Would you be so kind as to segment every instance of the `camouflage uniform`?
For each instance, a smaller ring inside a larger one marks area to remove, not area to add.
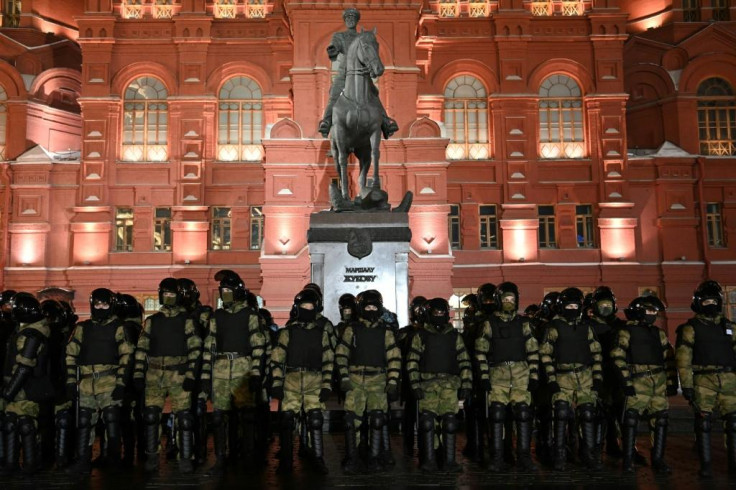
[[[258,315],[250,309],[246,303],[241,301],[234,301],[225,308],[217,309],[209,319],[209,331],[204,343],[202,378],[203,385],[211,384],[211,395],[214,411],[213,416],[215,440],[215,453],[218,459],[224,456],[223,412],[231,411],[230,418],[238,417],[242,423],[244,455],[247,461],[253,457],[255,437],[255,415],[256,395],[260,394],[263,356],[266,340],[260,328]]]
[[[420,415],[419,422],[423,468],[432,470],[435,466],[435,433],[439,434],[441,419],[442,442],[445,452],[443,460],[447,470],[454,471],[457,466],[455,462],[455,435],[457,428],[458,397],[461,393],[463,400],[470,395],[472,387],[472,372],[471,363],[461,335],[453,328],[452,324],[436,325],[426,322],[412,338],[407,363],[407,371],[413,392],[418,401]]]
[[[700,313],[677,329],[676,362],[683,394],[690,402],[695,412],[695,425],[702,476],[710,476],[711,459],[710,436],[713,409],[718,408],[724,421],[724,430],[726,435],[729,472],[736,472],[736,325],[721,315],[709,316]]]
[[[565,439],[568,420],[572,420],[571,406],[577,404],[578,418],[581,422],[585,452],[585,463],[592,467],[597,467],[601,464],[595,460],[595,406],[597,398],[597,392],[602,382],[601,361],[601,347],[591,327],[584,321],[579,319],[568,321],[558,314],[546,328],[544,340],[540,347],[541,361],[544,367],[554,411],[556,453],[555,458],[555,468],[564,471],[566,455]]]
[[[488,395],[490,432],[493,449],[491,464],[491,471],[499,471],[503,468],[504,452],[503,437],[507,406],[511,405],[517,425],[517,451],[521,464],[531,469],[530,445],[533,416],[530,406],[532,393],[538,384],[539,350],[537,341],[532,332],[530,322],[515,313],[495,311],[483,325],[481,334],[475,342],[475,354],[481,380],[480,385]]]
[[[108,458],[114,463],[119,462],[121,438],[120,433],[121,409],[125,388],[125,380],[131,367],[130,357],[133,352],[133,345],[128,341],[123,324],[114,315],[102,321],[90,320],[78,323],[66,348],[66,386],[76,386],[78,391],[79,414],[78,425],[78,470],[90,471],[91,447],[94,441],[94,433],[92,429],[97,423],[100,410],[107,428],[107,436]]]
[[[146,435],[147,471],[155,471],[158,467],[159,437],[159,424],[161,415],[167,396],[171,403],[171,411],[177,415],[179,427],[182,433],[182,450],[180,454],[180,461],[190,461],[191,442],[187,447],[185,439],[191,441],[191,433],[193,418],[191,411],[191,392],[196,389],[195,375],[201,354],[202,340],[196,333],[195,327],[185,308],[178,306],[163,306],[159,312],[146,319],[140,336],[135,354],[135,367],[134,380],[138,386],[145,385],[144,420],[146,427]]]
[[[294,318],[279,333],[277,342],[271,353],[270,362],[272,377],[272,396],[280,400],[281,422],[280,438],[281,452],[280,471],[285,472],[290,471],[293,458],[293,433],[297,416],[302,410],[306,415],[306,420],[301,421],[311,432],[313,456],[321,461],[323,457],[322,434],[324,402],[331,389],[334,361],[334,353],[330,334],[323,321],[301,321]]]
[[[383,425],[385,424],[385,412],[388,407],[387,392],[394,390],[398,396],[398,385],[401,367],[401,354],[392,331],[380,320],[373,322],[363,319],[352,322],[347,326],[337,347],[335,356],[340,375],[342,389],[347,392],[345,401],[346,447],[347,454],[346,471],[352,471],[357,462],[355,458],[355,446],[364,411],[368,410],[371,429],[371,462],[376,464],[380,449]]]
[[[19,432],[23,448],[23,471],[30,473],[35,471],[39,464],[36,446],[38,419],[40,411],[39,402],[44,401],[54,394],[49,378],[45,378],[45,368],[47,344],[50,333],[48,321],[44,318],[31,323],[18,323],[9,339],[3,372],[4,384],[2,395],[5,405],[5,424],[4,428],[6,459],[3,473],[10,473],[18,469],[19,449],[16,438]]]

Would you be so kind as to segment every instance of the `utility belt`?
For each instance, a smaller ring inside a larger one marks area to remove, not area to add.
[[[640,370],[631,373],[631,377],[634,378],[642,377],[647,376],[653,376],[657,374],[663,373],[666,369],[659,367],[661,368],[657,368],[645,370]]]
[[[148,369],[171,370],[180,370],[188,368],[188,363],[186,362],[175,364],[170,364],[170,365],[153,361],[148,361]]]
[[[103,376],[117,374],[117,368],[112,368],[100,371],[95,371],[90,373],[80,374],[80,379],[90,379],[88,378],[98,379]]]
[[[492,368],[498,367],[509,366],[513,366],[516,364],[520,364],[524,362],[526,362],[526,360],[522,361],[507,361],[493,362],[489,362],[489,366]]]
[[[350,373],[352,374],[373,375],[384,374],[388,371],[385,368],[368,367],[364,368],[350,368]]]
[[[252,355],[248,353],[228,352],[222,352],[224,353],[219,353],[215,356],[215,360],[233,360],[241,358],[246,358]]]
[[[321,369],[315,369],[304,367],[294,367],[287,366],[283,369],[287,373],[301,372],[306,373],[320,373],[321,375]]]
[[[717,368],[698,370],[694,370],[694,375],[702,375],[715,374],[732,373],[736,371],[733,367],[721,367]]]
[[[590,367],[592,366],[584,365],[586,366],[582,366],[574,368],[565,368],[567,369],[556,368],[556,374],[557,374],[579,373],[592,368]]]

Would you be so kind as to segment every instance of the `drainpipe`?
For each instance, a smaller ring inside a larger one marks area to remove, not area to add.
[[[704,191],[704,187],[705,171],[704,166],[705,160],[702,156],[697,158],[698,168],[698,174],[697,187],[700,212],[701,230],[701,238],[703,249],[703,257],[706,268],[706,279],[711,279],[711,264],[707,234],[705,219],[706,215],[706,207]]]
[[[5,279],[4,275],[9,253],[9,220],[12,197],[10,173],[10,164],[7,162],[2,163],[2,172],[0,172],[0,181],[4,187],[5,191],[3,206],[2,219],[3,225],[4,223],[2,240],[3,248],[3,252],[0,258],[0,274],[2,274],[3,284]]]

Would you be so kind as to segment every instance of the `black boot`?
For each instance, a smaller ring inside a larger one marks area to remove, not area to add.
[[[402,420],[402,436],[404,447],[404,452],[408,455],[414,455],[415,439],[415,433],[417,421],[416,418],[416,402],[413,398],[409,398],[405,401]]]
[[[179,431],[179,472],[183,474],[188,474],[193,472],[193,463],[192,459],[193,453],[193,436],[194,418],[192,413],[188,410],[177,412],[177,423]]]
[[[240,410],[240,422],[242,430],[241,447],[241,460],[247,469],[252,469],[257,467],[257,462],[255,456],[256,428],[256,416],[254,407],[249,407]]]
[[[486,435],[488,431],[488,422],[485,415],[485,406],[486,402],[484,398],[480,398],[476,401],[475,412],[476,410],[475,419],[476,419],[475,426],[475,432],[472,437],[475,439],[476,447],[475,445],[476,452],[475,456],[471,461],[479,463],[482,467],[484,464],[484,458],[486,443]]]
[[[56,442],[55,451],[56,469],[65,469],[69,464],[70,457],[69,455],[70,435],[72,428],[72,415],[70,410],[60,410],[56,415]]]
[[[121,432],[122,450],[123,454],[122,459],[122,465],[127,468],[129,468],[133,466],[135,459],[136,427],[136,425],[132,415],[131,407],[128,405],[123,405],[121,412]]]
[[[612,406],[609,406],[604,416],[605,422],[605,433],[604,437],[605,441],[605,449],[607,456],[618,458],[624,456],[618,439],[619,433],[619,421],[617,420],[616,413],[622,413],[616,411],[616,405]]]
[[[391,446],[389,424],[388,422],[383,425],[382,431],[382,437],[381,448],[379,457],[382,465],[385,467],[392,467],[396,465],[395,459],[392,452]]]
[[[234,409],[227,412],[228,456],[228,460],[237,466],[238,463],[241,447],[240,421],[239,410]]]
[[[103,417],[105,421],[107,432],[107,441],[108,446],[107,453],[107,462],[114,468],[119,467],[121,460],[120,461],[121,447],[121,427],[120,423],[121,411],[120,407],[114,406],[103,408]]]
[[[443,415],[442,420],[443,437],[444,461],[443,469],[444,471],[453,473],[462,472],[462,468],[456,461],[456,443],[457,419],[454,413],[453,413]]]
[[[195,404],[194,412],[195,417],[194,440],[194,444],[195,460],[198,465],[202,465],[207,459],[207,410],[206,401],[202,398],[197,398]]]
[[[370,433],[370,454],[368,462],[368,470],[375,472],[379,472],[385,469],[379,457],[381,452],[382,444],[383,428],[386,422],[384,412],[379,410],[374,410],[369,413]]]
[[[639,414],[637,410],[628,409],[624,414],[622,428],[623,455],[622,468],[623,471],[629,473],[634,471],[634,456],[637,428],[638,430]]]
[[[207,474],[211,476],[220,476],[223,474],[226,463],[226,453],[225,451],[226,439],[224,414],[222,410],[215,409],[212,415],[213,437],[213,442],[215,458],[215,463],[207,470]]]
[[[596,419],[595,408],[593,404],[584,404],[578,407],[578,413],[581,426],[583,446],[582,451],[584,463],[589,469],[599,471],[603,467],[601,461],[597,458],[596,443]]]
[[[293,438],[295,415],[293,411],[285,411],[281,413],[280,442],[280,459],[277,473],[282,474],[291,474],[293,470]]]
[[[476,432],[475,428],[476,422],[473,397],[469,397],[464,404],[464,421],[466,437],[466,444],[462,452],[463,455],[472,460],[475,456],[477,445],[477,441],[475,437]]]
[[[308,412],[307,417],[307,421],[311,434],[313,461],[313,465],[318,473],[325,475],[329,473],[324,460],[323,435],[323,427],[324,419],[322,411],[319,409],[313,409]]]
[[[504,458],[504,448],[505,450],[504,434],[506,406],[500,403],[492,403],[489,410],[490,422],[490,438],[491,450],[489,469],[492,472],[501,472],[506,470],[506,464]]]
[[[19,450],[17,429],[18,427],[18,418],[16,414],[12,413],[6,413],[3,429],[3,434],[5,441],[5,463],[0,473],[4,476],[11,475],[19,469]]]
[[[302,410],[301,415],[301,419],[305,422],[300,425],[299,439],[298,458],[307,458],[311,456],[309,448],[309,430],[306,421],[306,415]]]
[[[724,416],[725,426],[726,450],[728,469],[729,474],[733,475],[736,474],[736,412],[732,412]]]
[[[554,405],[554,435],[555,439],[554,443],[554,469],[557,471],[565,471],[566,467],[567,453],[566,442],[567,428],[567,424],[570,413],[569,403],[562,401],[556,401]]]
[[[158,407],[152,406],[144,407],[143,415],[145,426],[145,437],[146,459],[144,466],[144,470],[149,473],[158,471],[159,467],[159,427],[161,411]]]
[[[517,430],[517,455],[518,465],[521,470],[529,472],[538,470],[536,466],[533,462],[531,455],[531,442],[533,415],[530,407],[525,403],[520,403],[515,405],[515,414]]]
[[[712,459],[711,446],[711,420],[712,414],[709,412],[697,412],[695,418],[695,427],[698,453],[700,465],[699,475],[704,478],[708,478],[712,477],[712,472],[711,463]]]
[[[671,469],[666,463],[664,459],[668,424],[668,411],[662,411],[655,414],[653,431],[653,445],[651,453],[651,461],[652,467],[656,472],[665,474],[667,473],[671,473]]]
[[[346,412],[345,417],[345,457],[342,464],[343,471],[347,474],[354,474],[360,472],[360,467],[356,441],[356,434],[355,421],[356,417],[353,412]]]
[[[504,424],[504,461],[509,469],[514,466],[515,462],[513,441],[514,425],[514,413],[510,404],[506,406],[506,414]]]
[[[26,474],[33,474],[38,471],[39,465],[37,438],[37,430],[32,417],[28,416],[23,416],[18,418],[18,430],[21,436],[21,440],[23,451],[23,462],[22,471]]]
[[[535,407],[537,414],[536,419],[537,423],[535,453],[539,462],[545,465],[552,465],[552,442],[551,431],[552,427],[551,420],[551,411],[549,407],[540,407]]]
[[[77,446],[77,459],[76,463],[66,468],[67,474],[76,474],[85,475],[90,473],[92,468],[91,457],[91,448],[90,441],[92,429],[91,423],[92,419],[92,412],[90,409],[80,408],[78,412],[78,421],[77,438],[76,442]]]
[[[433,412],[424,411],[420,413],[419,428],[420,430],[418,438],[422,440],[420,446],[422,451],[420,469],[425,472],[437,472],[437,464],[434,444],[435,422],[436,416]]]

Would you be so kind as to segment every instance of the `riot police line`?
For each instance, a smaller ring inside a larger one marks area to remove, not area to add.
[[[181,473],[200,471],[218,477],[229,464],[256,470],[266,466],[273,425],[279,434],[278,473],[292,473],[295,447],[313,470],[326,475],[323,436],[325,402],[335,393],[344,410],[345,452],[341,467],[348,474],[385,471],[395,464],[389,433],[390,405],[403,404],[401,425],[404,454],[417,457],[422,472],[458,472],[456,436],[460,429],[459,404],[462,400],[466,457],[492,472],[537,471],[537,462],[563,472],[573,460],[593,471],[602,468],[603,455],[621,461],[622,472],[632,472],[637,465],[649,464],[656,473],[671,473],[665,454],[668,425],[668,398],[682,393],[694,410],[696,443],[702,478],[712,476],[711,433],[716,409],[723,420],[729,474],[736,474],[736,327],[724,316],[724,292],[716,281],[705,281],[695,289],[691,306],[694,316],[678,328],[675,348],[655,322],[666,307],[655,295],[634,298],[620,319],[614,293],[603,285],[585,297],[577,287],[546,294],[542,301],[521,311],[519,291],[515,283],[484,284],[464,299],[463,330],[454,328],[451,308],[446,299],[415,297],[409,307],[410,324],[400,329],[395,315],[385,308],[380,291],[368,290],[339,298],[340,321],[336,326],[322,315],[323,299],[319,286],[309,283],[295,297],[287,325],[280,329],[237,273],[224,269],[216,274],[222,306],[216,309],[201,304],[196,284],[188,279],[164,278],[158,288],[160,311],[144,319],[144,309],[131,295],[100,288],[89,295],[91,318],[80,322],[70,303],[48,299],[40,302],[30,293],[5,290],[0,297],[3,380],[0,402],[0,474],[33,473],[53,466],[74,475],[88,475],[95,464],[114,470],[142,463],[146,472],[156,473],[162,460],[161,432],[165,432],[167,462],[176,460]],[[635,442],[640,421],[647,421],[652,440],[649,461]],[[213,434],[214,464],[206,468],[209,434]],[[92,446],[99,435],[101,456],[92,461]],[[270,400],[278,400],[279,415],[272,420]]]

